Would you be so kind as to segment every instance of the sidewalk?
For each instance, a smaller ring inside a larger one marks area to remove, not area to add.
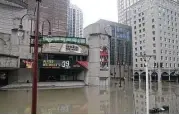
[[[72,87],[70,88],[77,87],[81,87],[85,86],[85,83],[83,82],[73,81],[71,82],[38,82],[37,85],[38,83],[38,88],[52,88],[63,87],[61,88],[69,87],[67,88]],[[16,89],[27,88],[31,88],[32,87],[32,83],[14,83],[16,84],[11,84],[0,88],[1,89],[5,89],[3,90],[8,89]]]

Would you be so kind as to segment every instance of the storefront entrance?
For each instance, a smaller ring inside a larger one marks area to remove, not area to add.
[[[81,80],[78,75],[84,70],[76,69],[72,70],[74,69],[40,69],[40,77],[39,81],[42,82],[50,82],[65,81],[81,81]],[[84,77],[83,75],[80,77]]]
[[[0,87],[3,86],[8,85],[8,78],[7,75],[8,77],[8,72],[4,71],[0,71]]]

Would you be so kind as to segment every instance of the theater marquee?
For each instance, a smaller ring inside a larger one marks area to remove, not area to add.
[[[86,46],[74,44],[60,43],[47,43],[49,44],[44,44],[43,47],[43,53],[49,53],[47,52],[56,53],[61,53],[59,52],[66,53],[78,53],[86,55],[88,55],[88,47]]]

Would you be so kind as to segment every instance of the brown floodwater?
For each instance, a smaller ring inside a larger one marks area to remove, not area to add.
[[[125,84],[122,88],[116,87],[115,86],[109,87],[102,86],[100,87],[85,87],[81,88],[55,89],[38,89],[38,113],[51,114],[64,114],[68,113],[69,114],[73,113],[78,114],[108,114],[106,113],[115,114],[127,114],[142,113],[146,113],[145,104],[145,83],[138,84],[138,82],[134,83],[130,82]],[[21,114],[26,113],[30,113],[31,109],[31,89],[22,89],[20,90],[0,90],[0,113],[3,114],[10,113],[14,114],[17,113]],[[168,113],[178,113],[179,105],[179,99],[178,95],[179,89],[177,84],[168,83],[159,85],[153,83],[150,87],[150,108],[158,107],[162,107],[164,105],[170,106]]]

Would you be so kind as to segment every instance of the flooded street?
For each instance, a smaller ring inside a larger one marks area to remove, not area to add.
[[[136,82],[133,85],[132,81],[131,83],[127,83],[121,88],[113,86],[109,88],[104,86],[105,87],[86,87],[82,88],[62,89],[38,89],[38,113],[68,113],[87,113],[91,114],[96,113],[101,114],[105,113],[118,114],[122,114],[129,113],[127,114],[138,113],[146,113],[145,106],[145,84]],[[174,83],[169,83],[161,84],[153,83],[150,86],[150,108],[157,107],[161,107],[165,105],[169,106],[169,113],[179,113],[179,87]],[[26,113],[30,113],[31,109],[31,90],[26,90],[14,90],[0,91],[0,113]]]

